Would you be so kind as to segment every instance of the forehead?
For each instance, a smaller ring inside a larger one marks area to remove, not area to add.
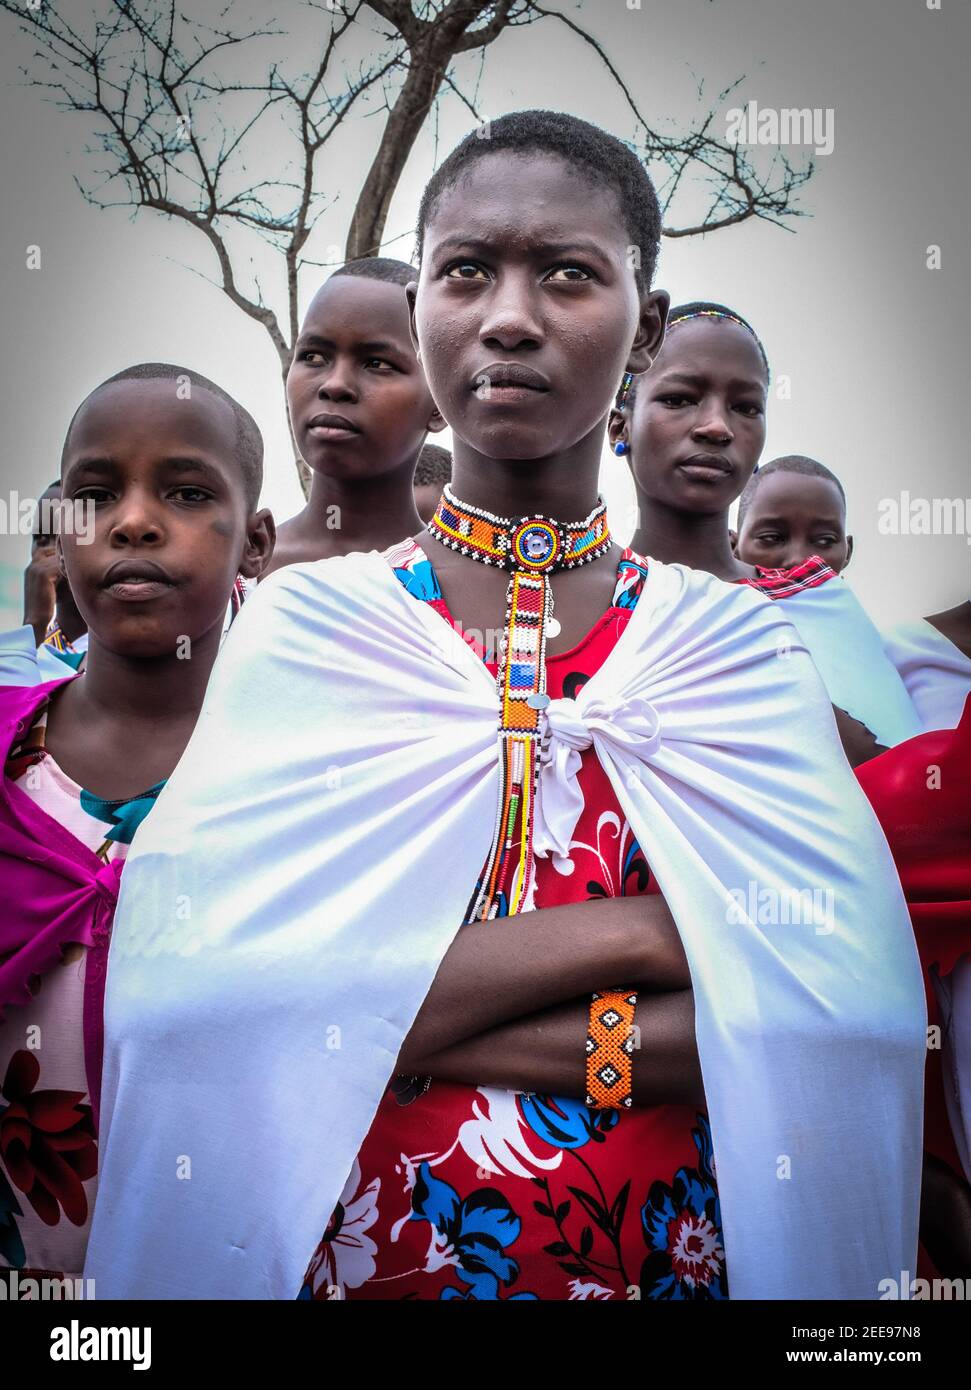
[[[751,333],[740,325],[726,319],[696,318],[679,323],[667,332],[651,377],[677,371],[702,372],[713,377],[743,379],[766,386],[767,380],[766,369],[757,345]]]
[[[840,519],[845,511],[843,499],[835,483],[821,477],[779,470],[760,479],[750,511],[753,517],[786,516],[817,519]]]
[[[478,157],[439,195],[425,230],[426,252],[449,237],[481,241],[526,255],[537,246],[585,239],[626,256],[631,237],[617,191],[556,155],[531,152],[498,151]]]
[[[376,340],[402,341],[410,346],[408,303],[404,287],[395,283],[349,275],[332,277],[315,295],[308,308],[301,330],[301,335],[361,342]]]
[[[108,384],[82,405],[72,427],[65,462],[94,453],[120,460],[130,456],[166,456],[178,453],[203,453],[210,457],[235,459],[237,448],[236,418],[230,405],[203,387],[191,383],[180,388],[177,379],[127,380]]]

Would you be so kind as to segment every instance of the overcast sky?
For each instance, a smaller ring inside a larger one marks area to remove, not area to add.
[[[966,59],[971,49],[971,7],[962,0],[942,0],[939,12],[920,0],[681,0],[588,0],[559,7],[595,32],[651,120],[676,122],[696,112],[699,79],[712,94],[744,72],[748,79],[724,109],[754,98],[760,107],[833,108],[836,142],[801,195],[806,212],[791,234],[755,220],[709,236],[663,241],[658,281],[677,300],[713,297],[748,316],[765,343],[775,380],[790,378],[791,399],[770,398],[765,460],[785,452],[809,454],[831,466],[845,482],[857,552],[847,576],[879,623],[935,612],[968,597],[971,556],[967,535],[889,536],[878,534],[879,502],[887,497],[967,498],[971,532],[971,488],[966,451],[968,326],[971,321],[971,279],[966,262],[971,203],[967,148]],[[264,502],[282,520],[302,504],[286,433],[277,360],[266,334],[192,271],[214,275],[214,258],[199,234],[149,213],[99,212],[84,203],[71,178],[94,169],[87,117],[61,114],[20,83],[18,67],[30,50],[3,14],[0,89],[2,236],[4,472],[1,495],[35,496],[56,473],[65,426],[80,400],[96,383],[135,360],[170,360],[213,377],[253,411],[268,443]],[[478,59],[465,59],[457,72],[487,118],[530,105],[566,109],[629,139],[635,125],[611,79],[590,50],[562,26],[547,21],[506,33],[488,50],[480,79]],[[317,259],[344,240],[352,206],[380,135],[380,116],[350,121],[320,162],[319,182],[335,196],[310,248]],[[435,164],[475,123],[466,106],[450,95],[414,150],[393,202],[386,235],[387,253],[409,259],[418,198]],[[291,32],[276,50],[295,72],[319,43],[327,18],[293,0],[279,0],[273,11]],[[19,622],[26,538],[0,536],[0,626]],[[624,465],[605,452],[603,486],[621,533],[630,495]],[[283,311],[281,262],[265,252],[253,262],[268,300]],[[280,164],[279,133],[269,130],[260,158],[269,176]],[[300,286],[303,307],[327,272],[307,268]],[[26,269],[26,247],[41,246],[41,270]],[[926,268],[929,245],[941,246],[941,269]],[[217,15],[225,6],[201,0],[192,13]],[[71,14],[78,23],[92,0],[73,0]]]

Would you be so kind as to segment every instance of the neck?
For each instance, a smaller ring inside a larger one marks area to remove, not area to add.
[[[456,438],[451,487],[456,499],[499,516],[515,519],[523,516],[544,515],[561,522],[581,521],[595,508],[599,498],[599,477],[603,430],[603,421],[597,428],[568,450],[540,459],[497,459],[478,453]]]
[[[294,529],[301,538],[319,544],[322,556],[342,554],[360,550],[384,549],[407,536],[415,534],[424,527],[415,506],[413,481],[414,465],[414,460],[406,466],[381,475],[363,478],[341,479],[314,473],[310,497],[304,510],[295,520]]]
[[[637,492],[639,525],[631,544],[635,551],[664,563],[676,563],[704,571],[729,581],[753,575],[753,568],[737,559],[731,549],[727,511],[705,514],[686,512],[645,497],[638,487]]]
[[[94,634],[90,633],[83,678],[77,682],[77,693],[98,722],[124,720],[128,726],[140,723],[157,730],[161,725],[172,727],[196,718],[201,707],[212,666],[218,650],[222,626],[221,621],[201,637],[193,640],[190,659],[181,658],[174,653],[162,657],[143,659],[126,656],[103,646]]]

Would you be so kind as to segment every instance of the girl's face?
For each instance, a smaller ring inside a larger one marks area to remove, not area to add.
[[[249,515],[239,463],[235,418],[228,404],[201,387],[193,387],[191,398],[177,399],[175,380],[125,380],[104,386],[85,403],[74,422],[64,461],[62,495],[68,503],[93,502],[95,523],[89,542],[65,531],[59,538],[65,572],[81,615],[100,645],[116,653],[137,658],[169,657],[188,636],[193,642],[221,626],[236,574],[259,575],[272,549],[272,523],[266,510]]]
[[[574,171],[558,156],[496,153],[477,158],[457,183],[443,192],[425,229],[423,261],[414,311],[415,330],[432,395],[457,436],[485,458],[533,460],[557,455],[603,427],[618,380],[631,361],[641,371],[660,343],[669,296],[659,291],[640,297],[630,262],[629,234],[617,195]]]
[[[744,489],[764,447],[767,373],[755,340],[747,330],[730,321],[699,318],[683,322],[673,329],[652,369],[638,379],[629,421],[615,415],[611,427],[611,439],[628,438],[634,478],[642,495],[676,509],[698,513],[725,511]]]

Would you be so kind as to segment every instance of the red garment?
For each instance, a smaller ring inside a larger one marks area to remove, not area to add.
[[[690,1106],[636,1107],[623,1111],[587,1108],[583,1102],[433,1081],[427,1093],[401,1106],[390,1088],[385,1094],[337,1209],[310,1265],[301,1298],[442,1299],[723,1298],[728,1295],[708,1118]],[[536,907],[659,891],[595,753],[586,751],[579,776],[585,806],[574,834],[569,872],[559,871],[548,858],[537,860]],[[612,607],[571,652],[546,658],[549,696],[574,698],[585,681],[598,670],[626,627],[636,598],[630,586],[632,569],[646,567],[628,551]],[[452,622],[443,598],[426,596]],[[583,1076],[582,1040],[578,1038],[577,1075]],[[489,923],[476,923],[463,930],[489,930]],[[621,987],[625,982],[604,980],[604,987]]]
[[[971,956],[971,696],[957,728],[926,733],[902,743],[857,768],[857,776],[880,821],[891,848],[911,914],[924,975],[930,1025],[940,1026],[941,1020],[930,971],[946,977],[962,959]],[[946,1161],[960,1174],[961,1166],[953,1141],[943,1094],[940,1049],[928,1048],[925,1099],[925,1149]]]

